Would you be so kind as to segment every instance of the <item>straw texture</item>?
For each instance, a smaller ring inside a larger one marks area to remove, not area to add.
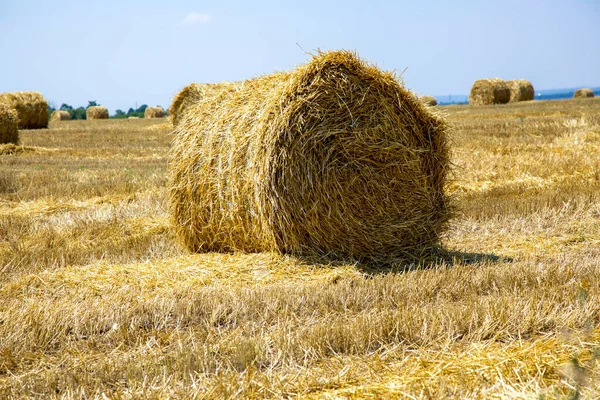
[[[472,87],[469,96],[469,103],[472,105],[481,105],[504,104],[509,102],[511,96],[509,87],[501,78],[491,78],[489,79],[481,79],[476,81]]]
[[[18,116],[16,111],[12,108],[4,103],[0,103],[0,143],[3,144],[9,143],[18,144],[19,140],[18,125]]]
[[[531,82],[523,79],[517,80],[510,80],[506,82],[510,90],[510,102],[514,102],[529,101],[534,100],[535,94],[534,88]]]
[[[53,121],[63,121],[70,120],[71,118],[70,114],[68,111],[64,110],[56,110],[52,112],[50,120]]]
[[[595,95],[593,91],[589,88],[583,88],[576,90],[574,94],[574,98],[593,98]]]
[[[170,118],[173,125],[177,125],[182,118],[182,117],[189,108],[207,96],[210,97],[215,97],[223,89],[232,85],[232,83],[226,82],[221,82],[223,83],[209,84],[191,83],[178,92],[173,99],[169,112]]]
[[[433,96],[429,96],[425,95],[420,97],[421,102],[426,105],[431,106],[437,106],[437,101]]]
[[[48,110],[48,103],[40,93],[36,92],[12,92],[10,93],[4,93],[0,94],[0,103],[5,103],[16,111],[19,122],[19,129],[36,129],[47,128],[49,119]]]
[[[437,244],[451,214],[445,189],[448,166],[447,124],[398,83],[395,76],[364,62],[350,51],[320,53],[308,63],[289,73],[278,73],[242,82],[219,85],[211,96],[198,97],[195,104],[190,105],[175,128],[170,183],[170,209],[176,232],[191,251],[270,251],[347,256],[377,260],[416,252]]]
[[[90,106],[86,111],[86,119],[91,120],[104,119],[108,119],[109,117],[109,113],[107,109],[105,107],[101,106]]]
[[[156,106],[158,107],[148,107],[145,109],[144,116],[146,118],[164,118],[166,115],[164,110],[162,107]]]

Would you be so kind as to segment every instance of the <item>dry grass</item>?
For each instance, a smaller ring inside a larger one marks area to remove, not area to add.
[[[418,254],[438,244],[440,236],[447,227],[450,215],[446,187],[446,178],[449,168],[446,122],[397,82],[395,76],[363,61],[349,51],[318,53],[307,63],[290,72],[283,72],[221,87],[217,95],[206,95],[182,113],[174,132],[173,160],[171,164],[170,201],[175,230],[191,251],[277,251],[286,253],[331,255],[381,261]]]
[[[600,99],[530,102],[488,107],[443,106],[453,124],[453,160],[457,165],[452,191],[460,206],[460,217],[453,224],[437,257],[417,264],[373,271],[368,265],[271,254],[189,254],[178,245],[168,227],[166,176],[169,126],[156,120],[74,121],[68,124],[51,123],[48,133],[22,131],[22,146],[7,145],[0,158],[0,398],[399,398],[600,398],[600,163]]]

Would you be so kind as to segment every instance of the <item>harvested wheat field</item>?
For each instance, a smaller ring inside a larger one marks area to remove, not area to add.
[[[51,124],[47,133],[21,130],[21,145],[1,145],[0,155],[0,398],[316,398],[464,398],[468,399],[547,398],[600,398],[600,98],[586,100],[540,101],[476,107],[462,106],[439,107],[453,127],[449,134],[454,169],[449,191],[456,199],[457,215],[442,238],[442,249],[412,264],[393,264],[383,267],[357,261],[270,253],[188,253],[169,229],[167,175],[171,125],[156,119],[90,121]]]

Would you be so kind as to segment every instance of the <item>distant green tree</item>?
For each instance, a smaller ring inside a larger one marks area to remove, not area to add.
[[[86,109],[82,107],[77,108],[77,109],[69,111],[72,119],[81,120],[85,120],[86,118]]]
[[[65,103],[64,103],[60,106],[60,110],[69,111],[73,110],[73,107]]]
[[[85,108],[88,108],[94,106],[98,106],[99,104],[95,101],[88,101],[88,106]]]
[[[117,109],[113,118],[120,119],[127,118],[127,114],[123,111],[119,109]]]

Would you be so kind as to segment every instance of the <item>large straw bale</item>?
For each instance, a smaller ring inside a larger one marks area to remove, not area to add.
[[[506,82],[510,90],[510,102],[514,102],[529,101],[534,100],[535,94],[534,88],[531,82],[527,80],[521,79],[516,80],[510,80]]]
[[[191,251],[274,251],[383,260],[417,252],[437,244],[451,214],[445,187],[449,162],[445,120],[423,105],[415,95],[400,85],[393,74],[380,70],[347,51],[320,53],[308,63],[289,73],[283,72],[242,82],[223,85],[210,96],[200,97],[189,107],[175,127],[172,159],[170,167],[170,211],[177,234]]]
[[[166,115],[164,110],[162,107],[156,106],[158,107],[148,107],[145,109],[144,116],[146,118],[162,118]]]
[[[4,103],[13,108],[17,114],[19,122],[19,129],[34,129],[47,128],[49,119],[48,110],[48,103],[40,93],[36,92],[12,92],[8,93],[0,93],[0,102]]]
[[[576,90],[573,97],[576,98],[593,98],[595,95],[593,91],[589,88],[581,88]]]
[[[186,86],[174,96],[169,111],[170,118],[173,125],[177,125],[190,106],[195,104],[203,98],[207,96],[214,97],[223,89],[228,87],[233,84],[226,82],[221,82],[223,83],[204,84],[196,83],[192,83]]]
[[[420,97],[421,102],[429,106],[437,106],[437,101],[435,97],[425,95]]]
[[[107,109],[105,107],[101,106],[91,106],[87,108],[86,113],[86,118],[87,120],[108,119],[109,117],[109,113]]]
[[[15,109],[4,103],[0,103],[0,143],[3,144],[9,143],[18,144],[19,140],[18,123],[18,115]]]
[[[491,78],[487,79],[476,80],[471,89],[469,97],[469,103],[472,105],[480,105],[503,104],[508,103],[511,97],[510,90],[506,82],[499,78]]]
[[[50,120],[53,121],[63,121],[70,120],[71,118],[70,114],[68,111],[64,110],[56,110],[52,112]]]

